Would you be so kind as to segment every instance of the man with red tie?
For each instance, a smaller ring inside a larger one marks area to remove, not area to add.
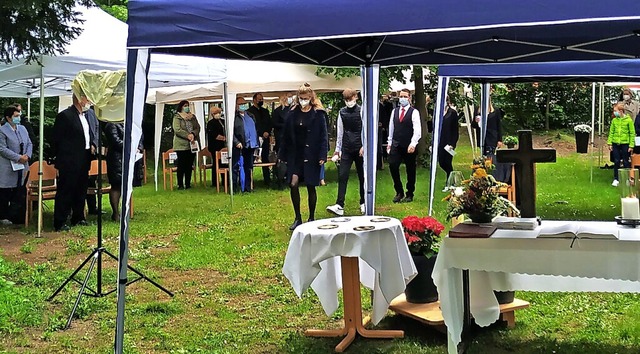
[[[410,106],[411,99],[411,95],[409,90],[405,88],[399,94],[399,100],[400,106],[394,109],[389,123],[387,152],[390,172],[394,183],[394,187],[396,194],[393,200],[394,203],[405,202],[412,202],[414,196],[416,176],[416,147],[421,137],[421,124],[419,111]],[[405,195],[400,175],[399,167],[402,162],[405,162],[407,176],[406,193]]]

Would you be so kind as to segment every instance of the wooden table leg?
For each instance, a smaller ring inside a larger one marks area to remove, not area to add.
[[[309,330],[305,331],[305,335],[309,336],[328,337],[336,337],[346,335],[344,339],[336,346],[335,351],[341,353],[353,342],[357,333],[366,338],[403,338],[405,333],[401,330],[369,330],[364,327],[370,320],[369,315],[363,319],[362,313],[361,300],[358,257],[341,257],[343,292],[344,316],[344,328],[337,330]]]

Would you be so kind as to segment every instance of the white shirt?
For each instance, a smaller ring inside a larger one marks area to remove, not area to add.
[[[79,113],[79,117],[83,130],[85,141],[85,149],[90,149],[90,142],[89,125],[85,115],[84,112],[80,112],[82,113]]]
[[[418,110],[414,108],[411,118],[413,127],[413,133],[409,147],[416,147],[421,137],[421,127],[420,114]],[[399,110],[399,117],[402,112],[401,110],[404,108],[405,112],[411,107],[408,105],[405,107],[400,107],[394,108],[391,117],[389,124],[388,137],[388,142],[387,140],[388,148],[392,146],[393,137],[394,129],[394,124],[395,110]],[[404,119],[408,118],[405,115]]]

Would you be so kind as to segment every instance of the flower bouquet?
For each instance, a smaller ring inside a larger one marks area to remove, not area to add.
[[[511,148],[516,145],[518,144],[518,137],[509,135],[503,138],[503,143],[508,146],[507,147]]]
[[[506,184],[496,181],[494,177],[487,173],[487,169],[494,166],[483,157],[475,159],[472,166],[473,174],[470,179],[463,181],[463,186],[452,189],[450,194],[444,199],[448,201],[447,209],[448,213],[447,219],[449,220],[464,214],[470,217],[473,222],[483,223],[490,222],[495,216],[505,214],[510,208],[517,217],[520,213],[515,206],[507,199],[499,195],[499,188],[508,186]]]
[[[440,235],[445,226],[432,217],[425,217],[421,218],[414,215],[404,217],[401,222],[404,229],[405,238],[411,253],[415,255],[423,255],[427,258],[431,258],[438,253],[440,241]]]
[[[574,127],[574,131],[578,133],[591,133],[592,129],[591,126],[590,126],[586,124],[579,124],[575,126]]]

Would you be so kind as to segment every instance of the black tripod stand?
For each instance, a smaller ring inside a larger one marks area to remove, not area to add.
[[[97,212],[98,216],[97,223],[97,246],[92,252],[60,286],[46,301],[51,301],[69,282],[74,281],[80,285],[80,289],[68,320],[66,324],[65,329],[69,328],[73,317],[83,295],[97,298],[109,295],[117,290],[117,287],[103,293],[102,286],[102,259],[103,253],[117,262],[118,258],[108,251],[102,244],[102,154],[99,150],[98,155],[97,198]],[[128,281],[123,285],[127,286],[143,279],[148,281],[153,285],[173,298],[174,294],[133,267],[127,264],[128,269],[135,273],[137,277]],[[95,265],[97,272],[97,283],[95,291],[87,286],[87,285]],[[89,267],[83,281],[78,280],[76,276],[87,264],[89,262]],[[100,123],[98,125],[98,146],[101,146],[101,130]]]

